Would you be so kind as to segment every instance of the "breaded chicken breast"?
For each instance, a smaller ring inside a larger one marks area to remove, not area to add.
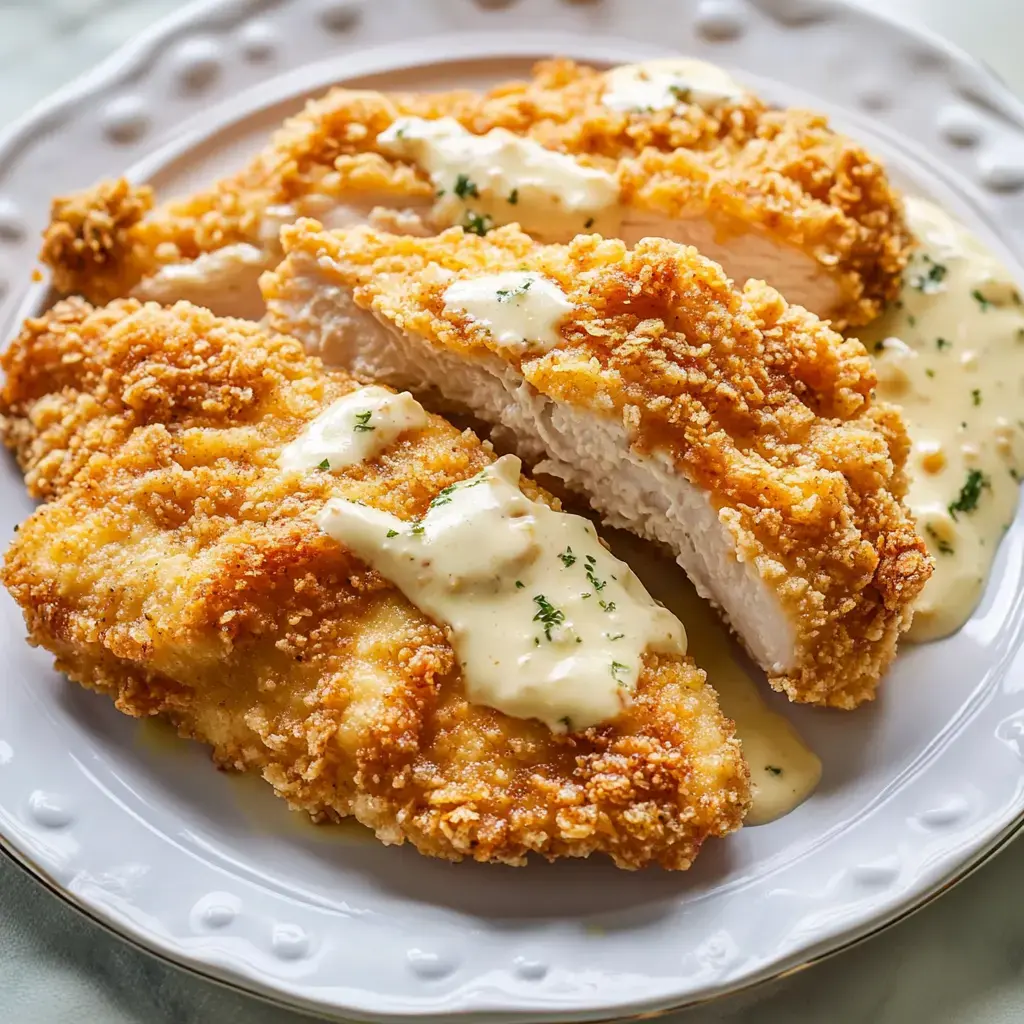
[[[316,222],[304,221],[282,233],[288,258],[263,281],[270,325],[293,334],[331,365],[417,391],[493,425],[526,462],[586,497],[607,522],[668,546],[701,593],[718,607],[775,687],[794,700],[850,708],[871,697],[911,619],[913,604],[933,566],[903,504],[908,438],[898,410],[871,403],[875,379],[866,351],[759,281],[737,290],[719,267],[690,248],[651,238],[630,249],[621,242],[583,235],[568,246],[538,244],[512,226],[480,238],[456,228],[427,239],[382,234],[366,227],[327,233]]]
[[[425,235],[458,223],[480,233],[514,221],[541,241],[565,242],[590,229],[631,243],[655,235],[695,245],[738,280],[766,279],[790,299],[841,325],[867,323],[897,293],[909,243],[901,204],[879,163],[854,142],[830,130],[825,117],[800,110],[773,110],[718,69],[695,61],[658,61],[601,72],[563,60],[540,64],[531,80],[498,87],[488,93],[396,94],[335,89],[289,120],[245,170],[196,195],[154,208],[152,190],[119,180],[55,202],[42,254],[61,293],[81,293],[96,303],[131,294],[164,302],[187,298],[222,312],[259,316],[257,276],[277,260],[279,227],[309,215],[335,228],[369,220],[384,230]]]
[[[333,498],[410,521],[496,459],[490,447],[433,415],[385,441],[375,458],[345,466],[285,471],[280,455],[323,411],[358,387],[348,375],[328,372],[295,341],[182,303],[168,310],[126,299],[101,310],[74,300],[29,323],[4,357],[4,437],[20,459],[32,493],[51,498],[24,523],[6,557],[2,580],[24,611],[31,641],[54,653],[58,669],[88,688],[110,695],[127,715],[163,715],[185,736],[210,744],[221,767],[258,772],[293,806],[321,820],[355,816],[387,844],[409,841],[428,856],[519,864],[532,852],[551,859],[605,853],[622,867],[688,868],[707,836],[722,836],[739,827],[750,797],[739,745],[702,673],[684,656],[646,653],[633,698],[613,722],[565,734],[469,701],[445,626],[424,616],[391,584],[318,527],[318,515]],[[524,478],[522,491],[549,506],[554,501]]]

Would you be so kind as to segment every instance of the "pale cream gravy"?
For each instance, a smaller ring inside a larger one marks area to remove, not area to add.
[[[572,157],[546,149],[538,143],[498,127],[481,136],[470,133],[452,118],[429,119],[401,117],[377,138],[383,152],[413,161],[429,174],[438,194],[433,217],[443,224],[458,224],[481,235],[494,226],[517,222],[527,232],[544,241],[568,240],[578,233],[592,230],[608,236],[616,236],[621,219],[620,190],[615,176],[603,170],[581,164]]]
[[[456,281],[444,292],[445,311],[460,313],[483,325],[498,343],[517,352],[546,352],[561,341],[560,324],[574,306],[555,282],[536,273],[515,271],[488,275]]]
[[[468,700],[495,708],[513,717],[539,719],[554,731],[578,730],[615,718],[632,698],[645,650],[684,654],[687,640],[680,620],[652,600],[630,568],[607,551],[586,518],[555,511],[523,495],[519,487],[521,462],[506,455],[478,475],[442,491],[419,522],[409,522],[368,506],[334,498],[317,517],[322,529],[397,586],[423,612],[450,630],[451,642],[460,663]]]
[[[745,90],[721,68],[703,61],[688,59],[666,58],[615,67],[605,74],[607,87],[602,97],[603,104],[613,109],[626,112],[656,111],[694,103],[706,109],[743,97]]]
[[[910,482],[907,503],[935,560],[935,571],[916,607],[910,640],[925,641],[945,636],[962,626],[978,602],[1000,540],[1015,513],[1024,463],[1024,306],[1012,277],[979,241],[949,215],[929,201],[909,197],[907,204],[908,223],[919,244],[906,275],[901,297],[881,319],[859,333],[874,358],[879,380],[878,397],[901,407],[913,445],[908,467]]]
[[[366,386],[357,389],[334,402],[306,427],[300,435],[282,450],[279,461],[282,470],[301,472],[316,469],[331,471],[373,459],[398,439],[403,432],[424,428],[428,422],[427,412],[407,391],[397,394],[379,386]]]

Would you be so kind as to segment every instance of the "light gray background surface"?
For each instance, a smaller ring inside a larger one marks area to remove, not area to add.
[[[1007,1024],[1024,1021],[1024,915],[1019,894],[1024,893],[1024,843],[1017,843],[947,896],[869,942],[789,978],[707,1007],[664,1019],[681,1024],[918,1024]],[[0,857],[0,1021],[4,1024],[51,1024],[80,1021],[90,1024],[291,1024],[305,1019],[187,975],[131,948],[82,918],[4,858]],[[0,124],[6,123],[75,75],[85,71],[134,34],[181,5],[175,0],[6,0],[0,4]],[[1019,92],[1024,93],[1024,61],[1019,57],[1024,30],[1024,0],[856,0],[864,5],[922,25],[946,36],[988,64]]]

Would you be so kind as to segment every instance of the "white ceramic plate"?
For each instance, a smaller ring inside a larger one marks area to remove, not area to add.
[[[923,902],[995,848],[1024,814],[1024,656],[1020,655],[1024,515],[1006,537],[979,611],[956,637],[903,653],[877,704],[850,715],[787,709],[826,767],[819,791],[791,816],[709,847],[688,875],[619,873],[604,863],[536,864],[521,870],[440,863],[364,840],[354,830],[305,827],[260,782],[240,782],[213,772],[203,748],[166,740],[53,674],[48,656],[27,647],[21,617],[5,594],[0,599],[0,836],[6,849],[91,915],[155,952],[206,974],[303,1007],[364,1018],[484,1013],[492,1020],[592,1018],[687,1004],[769,977],[847,944]],[[190,7],[7,132],[0,143],[0,313],[5,330],[47,298],[29,277],[50,197],[127,168],[168,192],[182,192],[238,161],[306,97],[338,82],[417,88],[482,84],[525,72],[534,58],[559,53],[592,61],[620,61],[681,51],[720,63],[774,101],[815,105],[883,155],[901,181],[950,205],[1020,269],[1014,254],[1024,254],[1024,109],[984,70],[944,44],[866,13],[818,0],[490,0],[227,0]],[[18,472],[6,461],[0,468],[0,537],[31,510]]]

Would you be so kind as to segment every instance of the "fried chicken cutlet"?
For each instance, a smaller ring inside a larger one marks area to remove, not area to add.
[[[479,238],[456,227],[429,239],[382,234],[366,227],[329,232],[310,220],[282,231],[288,258],[262,281],[271,325],[298,338],[329,364],[432,396],[440,406],[469,413],[496,428],[495,436],[536,468],[584,496],[608,523],[667,546],[703,596],[715,604],[775,686],[793,700],[849,708],[871,698],[911,620],[913,604],[933,566],[902,502],[909,442],[898,410],[871,402],[875,379],[866,351],[759,281],[737,290],[719,267],[690,248],[651,238],[629,250],[622,242],[583,235],[568,246],[538,244],[511,225]]]
[[[354,380],[306,356],[297,341],[181,303],[168,309],[124,299],[99,310],[73,299],[28,324],[4,356],[3,437],[17,454],[32,493],[50,498],[24,523],[6,557],[2,579],[23,610],[32,642],[55,654],[57,667],[80,685],[110,695],[129,716],[165,716],[185,735],[211,745],[217,765],[260,773],[291,806],[328,821],[352,815],[388,843],[410,842],[425,855],[521,865],[531,852],[550,859],[605,852],[621,867],[687,869],[707,836],[722,836],[738,828],[749,801],[748,771],[712,688],[687,656],[645,651],[632,697],[613,721],[569,733],[468,700],[449,632],[318,525],[325,508],[338,505],[417,528],[466,481],[473,483],[499,466],[489,446],[404,399],[409,425],[378,438],[366,414],[356,413],[358,438],[377,445],[374,457],[336,466],[333,455],[305,471],[293,461],[300,439],[330,440],[310,427],[361,390]],[[512,472],[518,501],[556,508],[553,498]]]
[[[506,84],[485,93],[398,94],[334,89],[288,121],[245,169],[200,193],[153,208],[153,191],[117,180],[55,202],[42,254],[60,291],[103,302],[130,294],[163,302],[187,298],[223,314],[260,316],[257,277],[277,261],[279,228],[305,215],[337,228],[365,221],[395,232],[429,234],[458,223],[478,232],[514,221],[540,241],[563,242],[590,230],[631,243],[655,235],[695,245],[737,280],[766,279],[792,301],[842,325],[868,323],[897,293],[910,242],[901,205],[880,164],[853,141],[832,131],[823,115],[771,108],[712,65],[676,60],[625,66],[604,72],[563,60],[541,63],[529,81]]]

